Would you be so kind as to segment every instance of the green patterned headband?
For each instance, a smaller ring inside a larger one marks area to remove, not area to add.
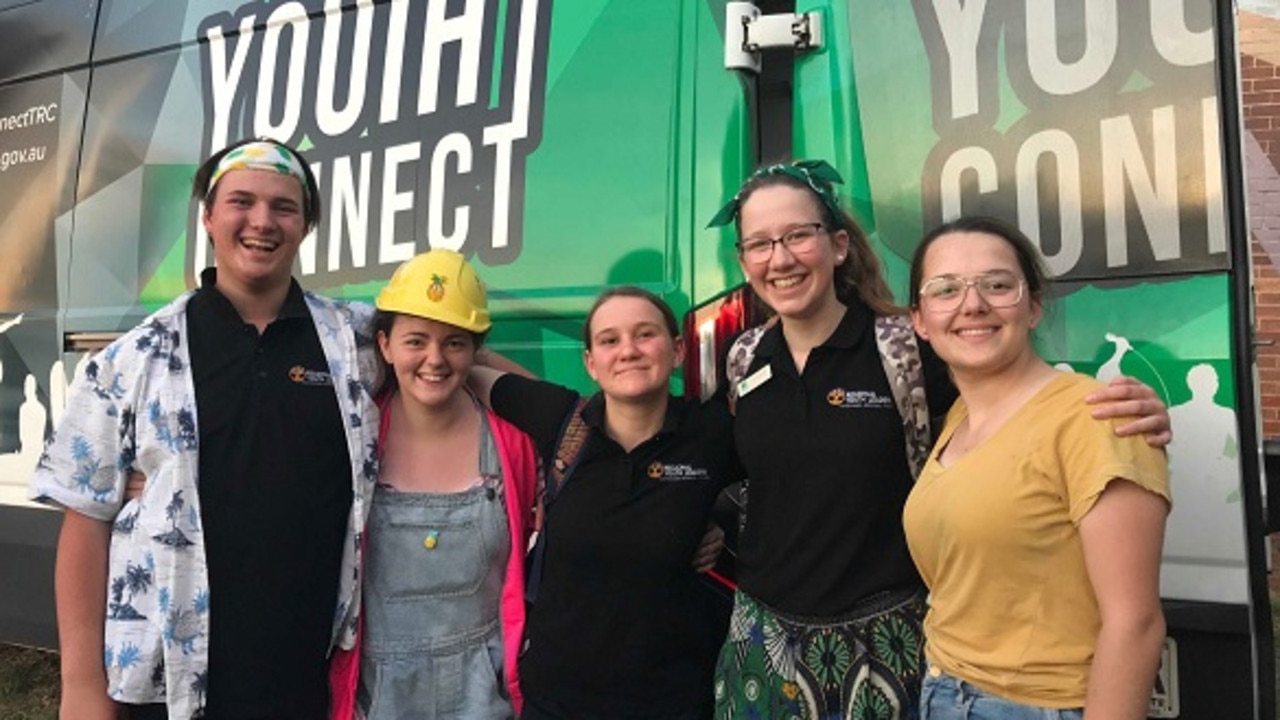
[[[726,225],[734,221],[740,211],[743,198],[743,190],[754,180],[763,176],[786,175],[805,183],[820,199],[832,216],[838,220],[842,215],[832,184],[843,184],[843,180],[835,168],[823,160],[801,160],[793,163],[782,163],[761,167],[747,179],[737,193],[710,221],[708,228]]]
[[[249,169],[270,171],[294,177],[301,184],[306,206],[311,208],[310,190],[306,174],[298,157],[283,146],[270,140],[259,140],[236,147],[224,155],[211,175],[205,194],[207,198],[222,176],[231,171]]]

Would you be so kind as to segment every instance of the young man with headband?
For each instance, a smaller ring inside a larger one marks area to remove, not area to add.
[[[314,176],[296,151],[270,140],[241,142],[212,156],[197,172],[194,191],[218,266],[201,274],[201,287],[165,306],[94,358],[70,391],[67,410],[31,481],[33,498],[65,507],[55,579],[62,662],[62,719],[114,719],[123,707],[131,718],[184,720],[317,719],[328,716],[327,657],[334,644],[349,646],[359,605],[358,572],[364,505],[376,477],[377,410],[367,384],[376,366],[368,306],[344,304],[304,292],[290,273],[300,245],[321,214]],[[148,480],[140,498],[125,499],[128,473],[141,472]]]

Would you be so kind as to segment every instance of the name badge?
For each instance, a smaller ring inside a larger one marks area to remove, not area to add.
[[[745,396],[772,378],[772,374],[771,365],[766,365],[739,382],[736,387],[738,397],[740,398]]]

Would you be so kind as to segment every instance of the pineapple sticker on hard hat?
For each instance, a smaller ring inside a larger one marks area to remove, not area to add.
[[[447,278],[438,274],[433,273],[430,284],[427,290],[427,295],[428,299],[434,302],[439,302],[444,298],[445,290],[444,286],[447,282]]]

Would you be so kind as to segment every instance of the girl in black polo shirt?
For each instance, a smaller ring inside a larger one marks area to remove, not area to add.
[[[724,635],[725,615],[691,566],[715,498],[725,485],[741,477],[732,447],[730,417],[724,404],[683,400],[669,395],[669,377],[682,358],[674,313],[657,296],[638,288],[621,286],[600,296],[587,318],[584,333],[586,369],[602,389],[584,402],[570,389],[482,367],[472,370],[472,385],[498,414],[529,434],[544,459],[551,462],[566,421],[579,411],[587,432],[576,466],[547,504],[538,592],[528,611],[520,668],[525,720],[629,718],[699,719],[711,716],[711,679],[716,651]]]

